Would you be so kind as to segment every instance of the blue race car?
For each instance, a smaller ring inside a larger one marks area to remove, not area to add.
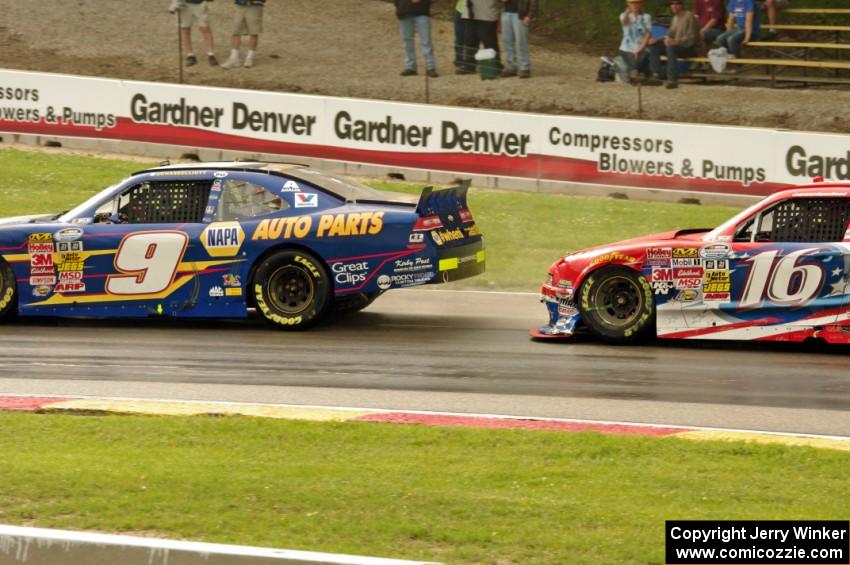
[[[0,220],[0,319],[11,315],[101,318],[115,317],[246,318],[251,307],[280,328],[301,329],[316,323],[331,311],[362,310],[387,289],[453,281],[485,272],[484,242],[467,206],[468,183],[445,189],[425,188],[419,198],[380,191],[299,165],[235,162],[164,166],[136,173],[59,216],[21,217]]]

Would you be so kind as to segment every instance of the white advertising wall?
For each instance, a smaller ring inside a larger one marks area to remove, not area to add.
[[[440,171],[630,187],[755,196],[767,194],[784,185],[808,183],[817,175],[833,181],[850,180],[850,136],[746,128],[532,114],[267,92],[115,80],[52,74],[0,70],[0,132],[156,143],[286,155]]]

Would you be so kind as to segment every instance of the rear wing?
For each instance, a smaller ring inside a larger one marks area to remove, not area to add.
[[[454,213],[462,210],[468,211],[467,196],[471,183],[471,179],[464,179],[459,182],[457,186],[450,187],[442,189],[436,189],[430,186],[424,188],[420,196],[416,211],[420,217],[441,216]]]

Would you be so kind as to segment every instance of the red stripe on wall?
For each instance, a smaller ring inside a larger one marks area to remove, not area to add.
[[[134,141],[264,153],[280,154],[381,165],[474,174],[504,176],[595,184],[605,184],[636,188],[682,190],[698,192],[763,196],[787,185],[777,183],[764,183],[741,187],[740,183],[691,178],[607,173],[599,172],[595,161],[547,155],[530,155],[523,157],[461,153],[421,153],[357,149],[311,144],[272,141],[222,133],[190,127],[155,124],[139,124],[128,118],[118,118],[116,127],[97,131],[94,127],[38,122],[19,122],[0,120],[0,130],[20,133]]]

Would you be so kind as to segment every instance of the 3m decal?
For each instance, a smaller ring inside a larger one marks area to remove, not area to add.
[[[231,257],[237,255],[245,239],[245,235],[241,225],[237,222],[211,223],[201,234],[201,242],[208,254],[212,257]]]
[[[672,282],[674,278],[674,272],[672,268],[653,268],[651,275],[651,282],[658,282],[667,281]]]
[[[115,256],[114,267],[121,274],[108,276],[105,286],[106,293],[114,295],[138,295],[155,294],[166,290],[173,281],[188,244],[189,239],[186,233],[176,231],[135,232],[124,237]]]

